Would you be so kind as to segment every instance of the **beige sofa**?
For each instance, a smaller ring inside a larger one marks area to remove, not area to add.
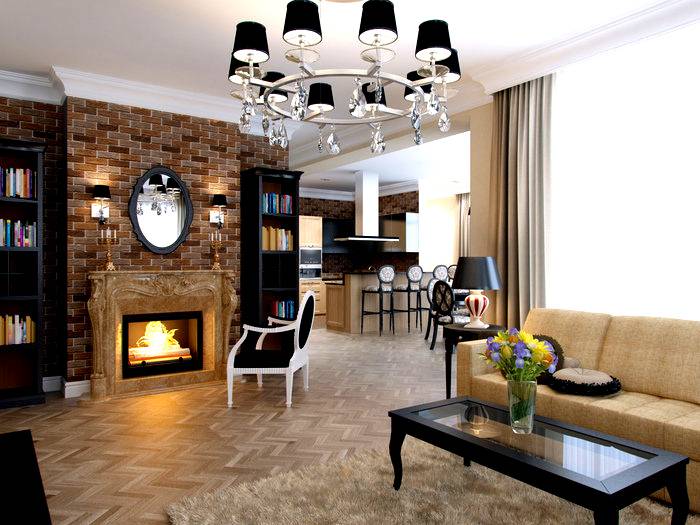
[[[601,314],[549,309],[535,309],[530,312],[522,329],[528,332],[552,336],[561,343],[565,356],[579,358],[582,367],[602,370],[620,379],[623,390],[618,394],[603,398],[560,394],[545,386],[538,386],[535,413],[683,454],[690,458],[687,474],[691,510],[700,513],[700,322],[638,317],[619,317]],[[477,355],[485,350],[485,341],[459,343],[457,351],[457,393],[501,404],[506,403],[506,381]],[[668,501],[667,494],[661,492],[656,495]]]

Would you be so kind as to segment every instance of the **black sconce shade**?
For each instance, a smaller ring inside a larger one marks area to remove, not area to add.
[[[415,94],[413,90],[405,86],[404,93],[404,99],[413,102],[415,99]],[[420,80],[424,78],[415,71],[410,71],[405,77],[412,81]],[[431,83],[428,83],[419,87],[425,93],[430,93],[431,87]]]
[[[110,190],[109,186],[105,185],[95,185],[93,189],[92,195],[95,200],[110,200],[111,198]]]
[[[235,37],[234,41],[233,56],[237,59],[247,63],[251,61],[255,63],[266,62],[269,58],[269,51],[265,27],[257,22],[247,21],[237,23]]]
[[[366,83],[362,85],[362,91],[364,95],[367,102],[367,107],[371,110],[372,108],[377,106],[377,103],[375,101],[375,91],[370,92],[368,88],[369,88],[370,83]],[[380,100],[379,105],[387,106],[386,93],[386,89],[384,89]]]
[[[331,111],[334,107],[334,103],[331,85],[326,83],[318,82],[310,85],[309,91],[308,108],[312,110],[323,111]]]
[[[453,289],[476,290],[499,290],[501,287],[501,279],[495,261],[492,257],[459,257],[454,279],[452,285]]]
[[[314,46],[321,42],[322,38],[322,34],[317,4],[309,0],[292,0],[287,5],[286,14],[283,32],[283,40],[288,43],[295,46],[302,44],[306,46]]]
[[[429,20],[420,24],[418,33],[415,56],[419,61],[428,62],[432,60],[439,61],[447,59],[451,53],[451,45],[448,25],[447,22],[440,20]]]
[[[215,207],[226,207],[227,205],[227,199],[225,195],[223,194],[214,194],[212,198],[212,206]]]
[[[228,75],[228,79],[233,83],[241,85],[243,82],[243,76],[239,73],[244,73],[246,77],[249,76],[249,64],[236,59],[232,52]],[[253,72],[254,76],[259,77],[260,75],[259,63],[253,63]]]
[[[270,100],[278,103],[286,101],[288,97],[285,91],[279,90],[273,90],[270,95]],[[279,80],[285,76],[283,73],[274,71],[268,71],[261,79],[268,82],[275,82]],[[259,96],[262,96],[266,88],[261,86],[259,89]]]
[[[444,66],[448,68],[449,72],[444,75],[444,79],[445,83],[452,83],[458,81],[461,77],[461,71],[458,56],[458,52],[453,48],[451,48],[451,55],[446,59],[440,61],[435,64]]]
[[[363,44],[381,46],[389,44],[397,40],[398,35],[393,3],[389,0],[367,0],[363,5],[358,38]]]

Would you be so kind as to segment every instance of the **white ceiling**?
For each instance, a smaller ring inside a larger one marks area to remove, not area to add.
[[[301,183],[303,187],[342,191],[354,191],[355,172],[361,170],[379,173],[380,189],[399,183],[415,183],[416,188],[420,185],[421,190],[434,195],[465,193],[469,191],[470,158],[469,153],[469,131],[448,136],[440,139],[427,142],[420,146],[413,146],[395,151],[391,151],[359,161],[347,164],[332,170],[306,173],[302,176]]]

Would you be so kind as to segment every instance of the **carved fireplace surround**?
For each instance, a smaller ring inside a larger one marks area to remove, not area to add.
[[[210,381],[224,378],[231,320],[237,304],[232,271],[189,270],[185,271],[97,271],[89,274],[92,286],[92,292],[88,303],[93,335],[93,368],[91,378],[91,398],[97,400],[115,395],[142,392]],[[203,319],[203,366],[201,370],[126,379],[122,377],[121,332],[123,315],[151,313],[164,313],[201,310]]]

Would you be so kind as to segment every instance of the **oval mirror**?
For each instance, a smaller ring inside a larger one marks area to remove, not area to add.
[[[129,214],[136,236],[145,247],[152,252],[160,254],[167,254],[173,252],[187,237],[193,218],[193,207],[186,186],[173,170],[163,166],[158,166],[147,171],[140,177],[134,187],[129,203]]]

